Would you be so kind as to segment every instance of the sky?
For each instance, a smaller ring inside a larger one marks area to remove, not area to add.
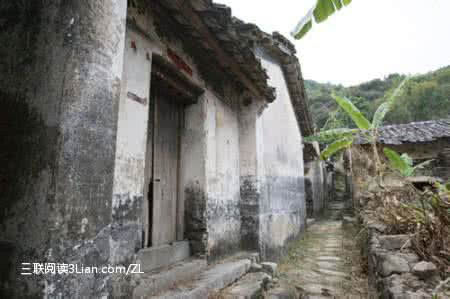
[[[215,2],[226,4],[232,8],[233,15],[246,21],[257,25],[266,32],[278,31],[291,39],[296,46],[304,78],[324,82],[330,82],[347,86],[361,83],[376,78],[382,78],[392,73],[415,74],[428,72],[450,64],[450,0],[353,0],[350,5],[332,16],[323,23],[313,25],[312,29],[301,41],[296,41],[290,37],[290,33],[298,22],[314,4],[315,0],[215,0]]]

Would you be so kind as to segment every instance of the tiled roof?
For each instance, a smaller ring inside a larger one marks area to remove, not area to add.
[[[417,143],[434,141],[441,138],[450,138],[450,119],[445,119],[441,120],[437,120],[418,122],[414,122],[406,124],[381,126],[378,131],[378,141],[381,143],[395,145],[411,143]],[[367,140],[359,140],[359,144],[368,144]]]
[[[308,105],[299,62],[296,56],[295,46],[290,41],[280,34],[276,32],[269,34],[262,31],[256,25],[244,22],[233,16],[230,8],[224,5],[215,3],[211,0],[192,0],[188,1],[160,0],[159,3],[169,11],[169,15],[185,30],[181,36],[191,41],[195,41],[196,46],[204,49],[205,53],[212,52],[207,40],[202,35],[197,34],[192,22],[186,12],[186,7],[193,10],[199,16],[210,32],[214,35],[224,51],[238,63],[241,70],[262,92],[268,102],[275,100],[275,90],[268,83],[268,76],[259,59],[255,54],[255,47],[259,45],[265,48],[278,58],[284,71],[297,119],[303,135],[313,135],[313,124]]]

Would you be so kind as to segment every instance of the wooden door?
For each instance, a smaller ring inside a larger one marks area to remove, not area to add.
[[[182,109],[169,95],[161,90],[156,89],[154,95],[154,136],[153,175],[152,232],[152,246],[156,246],[171,243],[177,240],[177,224],[179,173],[180,143],[180,124]]]

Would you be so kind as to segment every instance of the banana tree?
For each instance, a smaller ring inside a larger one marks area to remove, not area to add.
[[[383,149],[384,154],[388,159],[389,165],[391,169],[398,172],[401,176],[406,177],[412,176],[415,171],[424,167],[432,162],[434,160],[428,160],[417,165],[413,167],[413,162],[411,158],[405,153],[401,155],[394,151],[388,148]]]
[[[372,144],[374,156],[377,167],[381,165],[376,144],[377,136],[377,130],[382,123],[386,115],[392,107],[395,99],[400,94],[409,78],[410,77],[406,77],[387,100],[378,107],[373,117],[372,122],[370,122],[354,104],[348,99],[334,94],[332,95],[337,104],[340,106],[353,121],[358,129],[341,128],[330,130],[322,131],[312,136],[306,137],[304,142],[317,142],[328,145],[325,150],[321,153],[321,157],[324,161],[341,150],[350,147],[356,137],[361,138],[365,138]]]
[[[352,0],[317,0],[317,2],[300,21],[292,32],[292,36],[297,39],[300,39],[306,35],[310,30],[312,28],[313,20],[317,23],[320,23],[324,21],[330,16],[343,7],[349,5]]]
[[[341,150],[350,147],[357,136],[367,138],[372,143],[374,143],[376,138],[374,132],[381,123],[381,119],[383,118],[387,111],[386,105],[381,105],[376,111],[372,122],[371,123],[349,99],[334,94],[333,97],[336,102],[348,115],[354,122],[358,129],[353,129],[343,128],[324,131],[320,132],[315,135],[305,138],[305,142],[312,142],[316,141],[320,143],[324,143],[329,144],[321,154],[321,158],[325,160]]]

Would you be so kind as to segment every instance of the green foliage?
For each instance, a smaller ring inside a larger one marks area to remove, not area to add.
[[[314,81],[306,80],[305,84],[313,119],[315,123],[316,127],[326,130],[331,129],[344,127],[353,128],[357,128],[357,126],[347,113],[341,108],[333,98],[333,94],[337,94],[348,99],[357,107],[363,115],[373,115],[376,107],[372,107],[371,102],[367,100],[367,95],[366,91],[356,90],[353,88],[346,88],[340,85],[322,84]],[[384,91],[377,93],[383,95]]]
[[[315,135],[305,138],[305,142],[310,142],[315,141],[328,144],[331,143],[323,152],[321,156],[322,159],[326,159],[332,155],[340,151],[341,149],[349,147],[353,141],[353,137],[358,134],[363,134],[370,140],[374,140],[374,134],[372,126],[370,122],[361,112],[349,99],[333,94],[333,98],[340,107],[350,118],[356,125],[359,129],[353,129],[341,128],[323,131]],[[383,116],[384,118],[385,113],[381,113],[376,117],[380,118],[380,123]]]
[[[416,170],[424,167],[434,160],[428,160],[417,165],[413,167],[413,162],[411,158],[405,153],[401,155],[394,151],[388,148],[384,148],[383,151],[388,160],[390,168],[394,170],[399,172],[403,177],[408,177],[413,175]]]
[[[381,124],[387,113],[390,111],[391,107],[390,103],[388,102],[384,102],[386,103],[382,103],[377,109],[374,114],[371,127],[374,128],[378,128]]]
[[[388,148],[383,149],[384,155],[385,155],[389,162],[389,166],[394,170],[396,170],[402,174],[406,172],[409,166],[407,162],[395,151],[392,150]]]
[[[300,21],[295,28],[291,34],[295,39],[300,39],[306,35],[312,27],[313,18],[317,24],[324,21],[336,11],[340,10],[344,6],[346,6],[351,3],[352,0],[317,0],[316,3]]]
[[[370,129],[371,125],[369,121],[364,116],[361,112],[349,99],[335,95],[333,95],[334,98],[338,104],[347,114],[355,123],[359,129],[363,130],[367,130]]]
[[[333,97],[336,102],[347,114],[357,126],[359,129],[352,129],[342,128],[319,132],[318,134],[305,138],[305,141],[309,142],[316,141],[329,144],[327,148],[322,152],[321,157],[324,160],[343,149],[350,147],[353,142],[354,135],[363,132],[368,138],[373,140],[369,129],[371,129],[371,123],[364,116],[358,108],[347,98],[338,96],[333,94]]]
[[[345,138],[340,139],[328,145],[322,152],[320,156],[322,160],[326,160],[334,154],[346,148],[350,147],[353,142],[353,138],[349,137],[345,137]]]
[[[358,107],[363,115],[373,115],[372,128],[385,124],[394,124],[405,123],[450,117],[450,66],[431,73],[407,79],[405,75],[393,74],[388,76],[382,80],[376,79],[359,85],[348,87],[326,83],[322,84],[314,81],[306,80],[305,85],[310,104],[312,114],[316,127],[325,130],[345,127],[352,128],[357,127],[344,110],[339,107],[332,97],[333,93],[338,94],[351,100],[354,105]],[[382,104],[391,102],[394,97],[395,102],[381,106]],[[384,113],[384,124],[380,121]],[[377,109],[381,110],[376,113]]]
[[[322,131],[314,135],[304,138],[304,141],[309,143],[314,142],[318,142],[322,144],[328,144],[345,137],[350,137],[360,131],[356,129],[352,129],[340,128],[341,129],[336,129],[324,131]]]
[[[384,119],[387,113],[391,110],[394,103],[394,101],[400,94],[403,90],[404,85],[405,85],[409,78],[407,76],[395,90],[391,96],[390,95],[386,101],[387,102],[382,103],[375,112],[374,115],[372,122],[372,128],[375,129],[379,127]]]
[[[417,77],[410,81],[407,85],[404,93],[398,99],[393,107],[393,111],[386,119],[391,123],[403,123],[433,119],[445,118],[450,116],[450,67],[446,67],[433,73]]]
[[[321,132],[313,136],[305,138],[306,142],[316,141],[323,144],[333,144],[323,157],[328,157],[340,150],[333,150],[344,144],[342,138],[354,138],[356,134],[362,135],[372,142],[375,140],[377,129],[391,110],[395,109],[398,99],[403,97],[409,92],[404,90],[410,86],[410,81],[416,82],[417,78],[411,79],[407,77],[399,75],[390,75],[385,81],[375,80],[361,85],[361,90],[366,91],[375,86],[384,89],[384,96],[381,101],[375,100],[374,103],[379,105],[378,109],[373,105],[367,105],[367,101],[360,97],[354,97],[353,101],[345,96],[340,96],[331,88],[329,84],[322,86],[314,81],[309,85],[315,87],[314,93],[327,100],[333,99],[338,108],[332,112],[324,103],[319,103],[328,113],[329,117],[326,121]],[[428,161],[415,167],[412,166],[412,162],[409,157],[405,154],[401,156],[394,152],[386,148],[385,153],[391,164],[391,168],[397,171],[403,176],[411,176],[417,168],[421,168],[431,161]],[[378,156],[375,143],[374,145],[374,156],[378,168],[382,164]],[[373,110],[373,117],[371,122],[365,117],[363,111]],[[339,94],[345,94],[345,89],[339,86]],[[450,116],[449,106],[445,106],[444,110]],[[357,108],[354,102],[358,102],[362,109]],[[391,86],[396,86],[388,88],[386,82],[390,82]],[[312,108],[317,107],[313,101]],[[324,91],[328,93],[328,97],[324,95]],[[442,75],[438,78],[442,81]]]

